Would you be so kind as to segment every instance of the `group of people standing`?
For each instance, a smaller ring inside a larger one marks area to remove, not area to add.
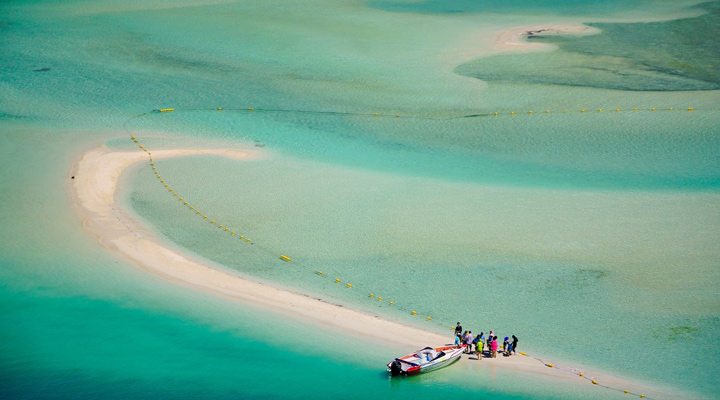
[[[491,329],[486,337],[483,331],[474,337],[470,330],[463,331],[460,321],[455,328],[455,345],[465,347],[465,353],[470,354],[476,354],[478,360],[483,357],[496,358],[499,346],[498,341],[498,337]],[[511,335],[512,340],[506,336],[503,341],[502,346],[502,354],[507,357],[516,353],[518,339],[515,335]]]

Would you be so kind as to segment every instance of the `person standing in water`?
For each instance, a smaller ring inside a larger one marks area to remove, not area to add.
[[[455,328],[456,344],[459,344],[461,341],[461,337],[463,330],[463,329],[460,322],[457,322],[457,324]]]
[[[512,338],[511,350],[512,354],[515,354],[516,352],[518,340],[518,339],[513,333]]]

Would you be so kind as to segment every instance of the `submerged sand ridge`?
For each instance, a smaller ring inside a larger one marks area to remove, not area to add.
[[[240,277],[209,261],[177,251],[166,245],[116,203],[118,183],[124,171],[135,164],[149,161],[148,154],[142,151],[113,150],[103,146],[86,152],[74,167],[73,195],[85,228],[106,248],[127,259],[150,273],[195,289],[222,296],[247,304],[263,307],[295,318],[313,322],[361,337],[395,345],[404,350],[410,344],[415,347],[448,342],[449,337],[387,320],[365,313]],[[596,384],[652,398],[677,398],[678,394],[669,389],[630,380],[585,368],[575,369],[529,357],[517,356],[508,358],[490,359],[472,363],[472,369],[503,368],[543,376],[562,384]],[[152,151],[153,160],[197,155],[216,156],[247,161],[261,157],[263,153],[257,150],[232,150],[212,148],[196,149],[187,148]],[[689,394],[681,394],[680,397],[687,398]]]

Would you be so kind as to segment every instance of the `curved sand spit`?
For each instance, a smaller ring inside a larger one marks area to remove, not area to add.
[[[103,146],[86,152],[73,168],[73,196],[82,219],[84,228],[94,235],[102,246],[132,261],[146,271],[193,288],[276,311],[294,317],[343,330],[348,333],[399,346],[400,352],[408,350],[408,345],[415,348],[431,344],[440,344],[449,340],[449,334],[445,336],[379,318],[375,316],[249,280],[215,268],[211,262],[171,249],[123,210],[115,201],[118,183],[124,171],[131,165],[149,160],[144,152],[113,150]],[[480,362],[471,362],[473,368],[507,368],[536,374],[567,384],[590,385],[588,381],[563,371],[547,367],[528,357],[517,356],[508,358],[487,359]],[[603,373],[585,369],[585,375],[594,377],[602,384],[645,394],[650,398],[687,398],[689,394],[682,394]],[[211,149],[189,149],[157,150],[152,152],[154,160],[195,155],[211,155],[243,160],[258,158],[262,154],[253,150],[243,151]]]

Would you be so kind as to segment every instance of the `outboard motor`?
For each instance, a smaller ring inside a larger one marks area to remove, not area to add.
[[[400,362],[396,360],[395,360],[390,363],[390,370],[391,376],[397,376],[401,374],[402,372],[402,367]]]

